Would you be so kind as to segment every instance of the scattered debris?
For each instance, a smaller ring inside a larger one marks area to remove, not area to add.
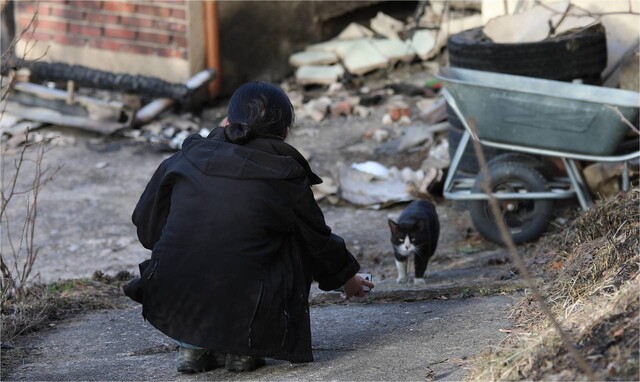
[[[416,146],[422,145],[429,146],[433,144],[434,140],[434,134],[448,130],[449,125],[448,122],[443,122],[432,126],[422,125],[413,125],[404,130],[398,149],[400,152]]]
[[[314,65],[302,66],[298,68],[295,74],[296,80],[300,85],[330,85],[338,81],[345,73],[344,69],[341,65],[335,64],[337,65],[326,65],[322,66],[318,65]]]
[[[325,198],[332,204],[336,204],[339,200],[335,195],[338,190],[338,186],[332,178],[328,177],[322,177],[323,182],[321,184],[315,185],[312,188],[315,200],[319,201]]]
[[[338,58],[335,54],[331,52],[313,51],[305,51],[297,53],[290,56],[289,61],[290,64],[295,67],[314,65],[314,66],[335,64],[338,60]]]
[[[428,187],[435,181],[442,179],[442,170],[430,169],[426,172],[421,169],[415,171],[407,167],[401,170],[396,167],[388,168],[377,162],[369,161],[361,163],[355,163],[348,167],[343,165],[338,168],[341,198],[354,204],[376,208],[383,208],[397,203],[411,200],[417,197],[429,197]]]
[[[417,105],[420,110],[418,118],[429,124],[434,124],[441,121],[447,119],[446,106],[446,101],[442,98],[435,101],[428,100],[424,100],[420,101]]]
[[[309,101],[308,103],[304,104],[303,109],[304,115],[308,116],[316,122],[322,121],[325,117],[331,104],[331,99],[325,96],[314,100]]]
[[[390,116],[392,121],[395,122],[399,121],[403,117],[407,117],[407,118],[411,117],[411,109],[407,103],[400,99],[393,99],[387,107],[389,116]]]
[[[330,108],[330,112],[332,117],[347,116],[351,115],[353,110],[353,106],[348,100],[344,100],[333,104]]]
[[[605,196],[610,196],[619,192],[620,188],[619,179],[623,172],[623,165],[620,163],[598,162],[587,166],[583,171],[583,175],[589,187],[593,193]]]

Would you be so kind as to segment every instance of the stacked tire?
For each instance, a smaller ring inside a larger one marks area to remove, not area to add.
[[[455,67],[564,81],[579,79],[588,84],[600,84],[601,73],[606,66],[607,54],[605,31],[601,23],[576,31],[570,32],[542,41],[529,43],[507,44],[493,43],[483,32],[482,27],[468,30],[454,35],[449,38],[447,46],[451,66]],[[449,148],[451,158],[455,152],[464,129],[463,125],[453,110],[447,104],[447,112],[450,125],[449,132]],[[472,148],[468,147],[462,158],[459,169],[461,171],[474,174],[478,172],[478,164]],[[505,151],[483,148],[487,161]]]

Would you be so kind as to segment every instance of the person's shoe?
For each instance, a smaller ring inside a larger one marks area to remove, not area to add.
[[[177,371],[183,373],[195,373],[208,371],[225,364],[225,357],[219,353],[213,352],[207,349],[191,349],[180,346],[179,350],[177,366]]]
[[[226,371],[237,372],[242,372],[255,370],[259,367],[264,366],[266,363],[263,358],[250,356],[240,355],[227,354],[226,358],[225,367]]]

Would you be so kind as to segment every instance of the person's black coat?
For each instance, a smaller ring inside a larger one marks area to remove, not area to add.
[[[170,337],[190,344],[220,352],[268,357],[298,362],[312,361],[308,295],[312,277],[324,291],[338,288],[358,271],[359,265],[346,248],[343,239],[331,233],[309,187],[321,182],[301,155],[290,145],[274,139],[256,139],[242,146],[225,141],[223,129],[217,128],[207,139],[194,135],[185,140],[182,150],[163,162],[150,180],[133,213],[133,219],[141,244],[152,251],[151,258],[140,265],[141,277],[133,280],[125,288],[126,295],[143,304],[143,316],[155,327]]]

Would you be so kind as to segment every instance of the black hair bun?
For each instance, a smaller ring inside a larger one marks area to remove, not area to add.
[[[233,143],[240,144],[244,144],[248,142],[253,139],[253,132],[249,125],[245,123],[239,122],[231,122],[224,130],[226,139]]]

